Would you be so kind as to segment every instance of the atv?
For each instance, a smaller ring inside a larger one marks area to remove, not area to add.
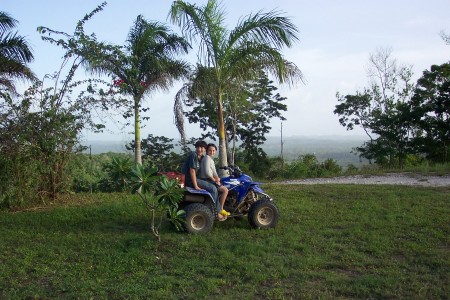
[[[229,166],[221,168],[228,171],[229,175],[221,179],[221,184],[228,188],[229,192],[224,205],[224,209],[232,214],[227,218],[240,218],[247,216],[249,223],[252,228],[274,228],[278,221],[278,210],[272,198],[261,189],[259,182],[253,182],[251,177],[245,174],[236,166]],[[217,215],[216,205],[210,193],[205,190],[196,190],[186,186],[183,200],[179,203],[179,208],[185,210],[185,217],[186,221],[185,226],[186,231],[193,234],[202,234],[210,232]]]

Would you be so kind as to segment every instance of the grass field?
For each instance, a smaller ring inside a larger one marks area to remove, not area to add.
[[[17,212],[0,212],[0,299],[89,299],[305,299],[390,298],[419,299],[444,299],[450,296],[450,190],[446,188],[429,188],[386,186],[327,185],[309,186],[299,185],[289,186],[265,185],[266,191],[273,196],[280,210],[280,218],[277,228],[272,230],[252,230],[246,220],[232,220],[216,223],[212,232],[204,236],[195,236],[177,232],[167,223],[163,223],[161,243],[149,233],[149,220],[140,202],[129,195],[113,194],[73,195],[65,203],[42,209]]]

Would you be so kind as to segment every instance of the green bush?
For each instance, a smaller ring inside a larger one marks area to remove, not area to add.
[[[321,163],[320,163],[315,155],[311,154],[305,154],[307,155],[302,155],[296,160],[288,164],[285,164],[284,171],[282,177],[286,179],[309,178],[314,178],[326,176],[339,176],[342,172],[342,168],[338,165],[336,161],[332,159],[328,159]]]
[[[346,175],[353,175],[357,173],[358,173],[358,169],[355,165],[351,164],[349,164],[348,163],[347,168],[345,172]]]
[[[328,158],[330,159],[325,160],[321,165],[324,170],[325,170],[324,175],[327,176],[336,176],[341,174],[342,172],[342,168],[340,165],[339,166],[335,160]]]
[[[405,159],[404,166],[407,167],[415,166],[419,166],[425,163],[427,165],[428,165],[428,161],[425,160],[424,157],[423,157],[419,155],[407,155]]]

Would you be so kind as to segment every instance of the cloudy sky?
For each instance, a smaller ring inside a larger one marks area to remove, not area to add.
[[[374,1],[352,0],[317,0],[313,1],[293,0],[224,0],[223,5],[227,13],[227,22],[230,28],[234,27],[239,18],[258,11],[280,10],[289,16],[300,30],[300,40],[294,47],[284,50],[286,57],[300,68],[304,74],[306,82],[290,88],[279,86],[281,96],[287,97],[288,112],[284,114],[287,119],[283,124],[283,136],[337,136],[364,135],[361,130],[347,131],[339,124],[337,116],[332,113],[337,102],[335,92],[343,94],[353,93],[367,85],[366,67],[370,53],[374,53],[379,48],[390,48],[399,63],[413,66],[415,80],[433,64],[440,64],[450,60],[450,46],[445,44],[440,35],[441,30],[450,35],[450,0],[382,0]],[[19,21],[18,31],[28,39],[34,50],[35,62],[30,66],[40,78],[57,70],[61,62],[62,51],[57,47],[42,41],[35,27],[44,26],[56,30],[72,33],[77,21],[97,6],[102,1],[20,0],[1,0],[0,10],[6,12]],[[142,14],[146,19],[165,22],[172,0],[110,0],[104,10],[96,15],[85,27],[85,33],[95,32],[98,39],[122,45],[137,15]],[[150,119],[141,133],[144,138],[150,133],[175,138],[179,137],[173,122],[172,107],[174,96],[182,83],[178,83],[167,93],[154,94],[150,100]],[[86,139],[130,140],[132,127],[121,130],[121,126],[112,123],[107,125],[111,132],[100,135],[85,132]],[[274,120],[271,135],[276,136],[280,134],[280,120]],[[186,133],[190,136],[198,136],[200,131],[196,126],[189,126]],[[195,64],[195,46],[188,59]],[[179,32],[178,28],[171,24],[174,31]],[[203,0],[193,2],[204,4]]]

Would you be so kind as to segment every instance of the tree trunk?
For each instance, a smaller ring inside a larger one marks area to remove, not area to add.
[[[233,165],[235,164],[235,160],[236,144],[236,117],[237,119],[236,113],[233,113],[232,126],[233,130],[232,135],[233,140],[231,154],[230,164]]]
[[[142,165],[141,145],[140,132],[140,127],[139,104],[139,97],[135,97],[134,101],[135,119],[135,163],[141,165]]]
[[[225,135],[225,131],[223,115],[222,97],[222,93],[219,89],[218,102],[218,125],[219,147],[219,166],[221,167],[228,166],[227,157],[226,139]],[[225,170],[219,169],[219,177],[222,177],[227,175]]]

